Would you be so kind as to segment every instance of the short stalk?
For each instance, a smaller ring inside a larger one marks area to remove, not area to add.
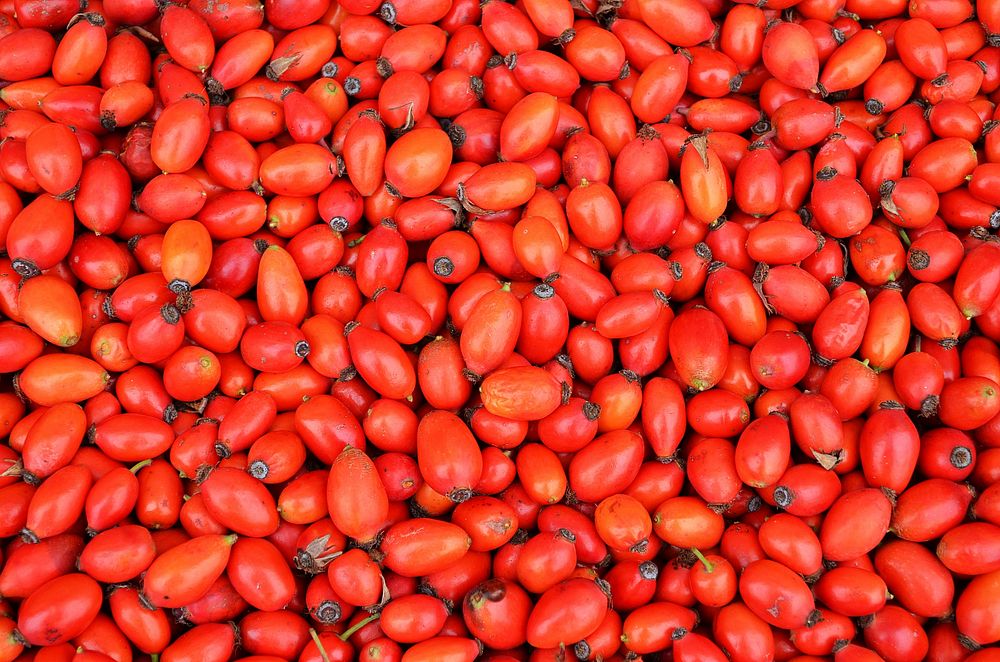
[[[697,548],[691,548],[692,552],[696,557],[705,567],[707,572],[710,573],[714,572],[715,565],[708,560]]]
[[[378,614],[373,614],[362,620],[352,626],[339,636],[341,640],[346,641],[358,631],[368,624],[379,619],[380,615]]]
[[[903,228],[899,228],[898,233],[900,237],[906,248],[910,247],[912,243],[907,233]]]
[[[316,646],[323,661],[324,662],[331,662],[325,650],[317,632],[314,628],[310,628],[308,632]]]

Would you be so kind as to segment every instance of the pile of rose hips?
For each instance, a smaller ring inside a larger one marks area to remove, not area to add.
[[[1000,108],[1000,2],[960,0],[517,0],[177,0],[0,0],[0,543],[0,661],[296,661],[506,662],[556,660],[997,662],[1000,654]]]

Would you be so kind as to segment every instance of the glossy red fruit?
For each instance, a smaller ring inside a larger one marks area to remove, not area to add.
[[[697,219],[707,224],[713,222],[725,211],[730,183],[727,173],[717,153],[704,136],[699,136],[691,139],[681,161],[680,185],[688,209]]]
[[[1000,633],[995,623],[990,620],[988,614],[997,606],[996,589],[1000,576],[1000,572],[996,571],[981,575],[972,580],[959,597],[956,607],[956,623],[961,633],[975,644],[980,645],[992,644],[1000,639]]]
[[[527,636],[527,623],[532,604],[526,592],[515,583],[500,579],[492,579],[479,585],[467,594],[463,603],[463,617],[472,634],[489,646],[500,649],[512,648],[525,643]]]
[[[502,364],[514,350],[521,324],[522,312],[520,304],[507,287],[484,295],[473,308],[460,338],[460,345],[467,369],[477,376],[484,376]]]
[[[363,379],[379,393],[385,397],[399,399],[411,396],[416,385],[416,374],[412,363],[402,348],[393,338],[382,332],[352,323],[345,326],[344,330],[355,366]]]
[[[553,412],[560,404],[563,398],[561,386],[550,373],[540,368],[526,366],[518,368],[507,368],[491,373],[483,382],[480,388],[480,392],[484,405],[489,412],[507,418],[518,420],[536,420],[544,418]]]
[[[471,496],[475,485],[479,482],[483,470],[482,454],[475,439],[464,422],[455,415],[445,411],[431,411],[422,418],[417,430],[417,458],[423,478],[431,488],[457,502],[464,501]]]
[[[386,532],[379,549],[385,554],[384,564],[390,569],[399,574],[410,577],[425,576],[446,568],[466,554],[471,542],[467,534],[457,525],[426,518],[417,518],[393,525]]]
[[[675,365],[684,383],[700,391],[710,388],[721,380],[728,360],[727,343],[728,335],[724,325],[717,315],[704,308],[693,308],[678,315],[671,326],[669,337],[670,353],[675,359]]]
[[[224,572],[237,536],[205,535],[191,539],[161,554],[147,570],[143,583],[143,592],[151,603],[160,607],[182,607],[194,602],[208,593],[216,579]]]
[[[872,624],[864,631],[865,643],[882,656],[891,655],[896,652],[908,659],[916,659],[924,657],[928,650],[928,638],[916,618],[899,606],[887,605],[874,615]]]
[[[873,549],[881,541],[888,529],[892,510],[892,504],[882,490],[873,488],[864,488],[843,494],[837,499],[824,520],[820,533],[820,538],[825,558],[833,560],[845,560],[855,558]]]
[[[858,449],[865,478],[871,487],[884,488],[898,494],[909,484],[917,464],[920,448],[920,439],[916,428],[898,403],[885,403],[878,411],[868,418],[862,429]]]
[[[642,21],[669,43],[682,47],[688,47],[705,41],[712,34],[712,24],[708,11],[698,3],[685,1],[669,7],[655,2],[639,2],[639,12]]]
[[[874,564],[880,576],[884,579],[889,590],[904,607],[921,616],[933,616],[950,610],[955,591],[954,582],[946,567],[926,548],[916,543],[904,541],[895,541],[880,548],[875,555]]]
[[[607,595],[600,585],[594,581],[580,578],[573,578],[565,581],[548,590],[539,598],[531,612],[527,624],[527,641],[533,646],[541,648],[553,648],[574,640],[579,640],[588,636],[599,626],[609,608]],[[570,620],[560,618],[572,604],[579,618]]]
[[[741,576],[739,591],[747,605],[758,617],[777,627],[800,627],[808,623],[815,606],[812,595],[804,581],[788,568],[774,561],[768,560],[762,560],[749,564]]]
[[[344,534],[361,542],[371,542],[380,531],[388,514],[388,499],[386,491],[370,458],[362,451],[352,447],[346,447],[334,461],[330,471],[326,492],[328,507],[335,525]]]
[[[777,79],[789,86],[805,90],[813,89],[818,81],[820,63],[816,44],[808,30],[796,23],[780,23],[768,30],[762,44],[762,55],[764,64]]]
[[[883,607],[888,597],[887,587],[883,579],[871,569],[843,566],[831,570],[824,574],[815,585],[816,597],[839,613],[851,617],[871,615]]]
[[[295,594],[296,588],[294,577],[291,569],[276,546],[264,539],[245,538],[237,540],[232,548],[226,572],[236,590],[251,606],[264,611],[273,611],[285,607]]]
[[[86,546],[80,556],[79,566],[81,571],[104,583],[120,583],[134,578],[147,569],[154,559],[156,553],[152,536],[145,527],[134,525],[123,525],[103,532],[94,537]]]
[[[70,640],[81,634],[95,618],[103,602],[102,592],[98,583],[86,575],[70,573],[53,579],[40,587],[24,600],[19,609],[17,627],[26,643],[37,646],[53,646]]]
[[[243,471],[234,467],[223,466],[214,470],[202,484],[202,491],[209,514],[221,524],[237,534],[259,537],[263,537],[274,533],[280,523],[274,499],[264,484]]]

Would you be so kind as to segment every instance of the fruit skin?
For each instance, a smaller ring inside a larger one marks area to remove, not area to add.
[[[529,616],[527,624],[527,640],[530,645],[540,648],[552,648],[569,641],[585,638],[599,626],[608,608],[608,599],[604,589],[595,582],[580,578],[567,580],[551,588],[542,595],[536,603]],[[569,622],[562,617],[571,606],[580,617],[573,622]]]
[[[237,535],[203,535],[182,543],[159,556],[147,570],[143,583],[143,592],[152,605],[167,608],[184,607],[204,596],[218,577],[225,571],[233,545],[237,539]]]
[[[365,453],[353,447],[345,447],[334,461],[327,480],[326,499],[333,522],[344,534],[362,543],[370,542],[375,538],[388,514],[389,503],[385,488],[378,477],[376,467]]]
[[[857,557],[873,549],[882,539],[888,529],[892,511],[892,503],[882,490],[871,488],[864,488],[843,495],[832,505],[820,531],[820,539],[825,558],[832,560],[846,560]]]
[[[103,602],[103,598],[99,584],[86,575],[70,573],[53,579],[40,587],[27,597],[19,610],[17,626],[26,643],[36,646],[51,646],[65,642],[81,634],[96,616]]]
[[[382,539],[380,550],[385,556],[383,560],[386,566],[399,574],[412,577],[425,576],[444,569],[465,555],[471,544],[470,538],[459,526],[423,517],[396,524],[389,528]]]
[[[722,377],[728,361],[728,353],[723,352],[728,345],[728,336],[725,327],[717,315],[706,309],[694,308],[677,316],[670,328],[670,353],[680,361],[676,366],[684,384],[700,391],[706,390],[717,384]]]
[[[523,644],[527,637],[527,623],[532,604],[531,599],[525,591],[515,583],[501,579],[492,579],[481,584],[467,594],[463,603],[463,618],[473,634],[487,645],[501,649],[514,647]]]
[[[1000,639],[1000,634],[995,623],[984,617],[996,606],[997,586],[1000,581],[1000,572],[995,571],[975,577],[961,594],[956,607],[956,623],[959,628],[960,632],[978,645],[985,645],[994,643]]]
[[[747,605],[759,617],[777,627],[800,627],[806,624],[815,606],[812,596],[805,582],[788,568],[776,562],[768,560],[758,560],[746,567],[740,578],[739,590]]]
[[[274,499],[264,484],[242,471],[233,467],[219,467],[211,473],[202,485],[202,492],[208,512],[214,519],[239,535],[255,537],[264,537],[272,534],[279,528],[279,519]]]
[[[539,368],[526,366],[522,368],[510,368],[492,373],[484,381],[480,388],[480,393],[487,410],[494,414],[519,420],[538,420],[551,414],[560,404],[562,397],[560,385],[547,371]]]
[[[689,630],[693,627],[695,616],[692,611],[669,602],[652,602],[634,611],[626,617],[623,626],[623,635],[626,646],[635,653],[651,652],[671,645],[674,635],[681,630]]]
[[[148,568],[155,558],[155,548],[153,539],[148,530],[143,527],[134,525],[123,525],[101,532],[88,543],[80,555],[79,566],[82,571],[104,583],[113,583],[124,582],[137,576]]]

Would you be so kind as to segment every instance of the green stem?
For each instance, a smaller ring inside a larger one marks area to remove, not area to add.
[[[911,241],[906,232],[903,228],[899,228],[898,233],[905,246],[908,248],[911,246]]]
[[[358,631],[366,625],[379,619],[380,615],[378,614],[373,614],[371,615],[352,626],[339,636],[341,640],[346,641]]]
[[[323,646],[318,634],[316,630],[311,627],[308,632],[316,646],[323,661],[324,662],[331,662]]]
[[[160,658],[160,654],[158,653],[152,653],[151,656],[151,662],[159,662]]]
[[[152,463],[152,459],[146,459],[136,464],[129,469],[134,474],[143,468],[150,465]]]
[[[709,561],[697,548],[691,548],[692,552],[705,567],[707,572],[710,573],[714,572],[715,565]]]

